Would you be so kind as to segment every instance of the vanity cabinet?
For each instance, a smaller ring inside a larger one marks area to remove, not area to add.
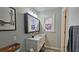
[[[45,41],[45,34],[40,34],[38,35],[33,38],[29,38],[25,39],[25,50],[28,51],[31,49],[35,50],[33,51],[35,52],[39,52],[43,45],[44,45]]]

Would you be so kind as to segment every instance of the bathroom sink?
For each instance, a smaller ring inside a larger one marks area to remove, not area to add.
[[[45,35],[43,34],[39,34],[35,36],[33,37],[35,38],[29,38],[27,39],[34,40],[39,40]]]
[[[33,40],[38,40],[42,37],[36,37],[32,38],[28,38],[28,39]]]

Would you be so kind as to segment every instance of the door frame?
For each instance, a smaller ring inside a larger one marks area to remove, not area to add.
[[[68,27],[68,13],[69,15],[68,9],[69,8],[65,7],[63,8],[62,9],[62,13],[61,26],[61,51],[63,52],[67,51],[67,39]]]

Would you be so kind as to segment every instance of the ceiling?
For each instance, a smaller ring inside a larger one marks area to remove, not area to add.
[[[37,12],[48,11],[49,10],[53,10],[59,7],[33,7]]]

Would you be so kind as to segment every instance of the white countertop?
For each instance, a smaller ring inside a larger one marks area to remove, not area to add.
[[[42,36],[45,36],[45,34],[39,34],[35,36],[33,37],[35,38],[29,38],[27,39],[34,40],[38,40],[42,38]]]

